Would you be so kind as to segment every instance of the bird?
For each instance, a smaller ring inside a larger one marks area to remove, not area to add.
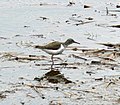
[[[54,65],[53,56],[56,55],[62,54],[62,53],[69,45],[74,43],[79,44],[81,43],[75,41],[71,38],[68,39],[64,42],[54,41],[45,45],[42,46],[38,45],[37,45],[34,47],[42,50],[47,53],[51,55],[52,65]]]

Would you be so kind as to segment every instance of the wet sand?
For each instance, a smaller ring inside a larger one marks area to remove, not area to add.
[[[95,0],[97,1],[89,0],[80,1],[78,0],[74,1],[56,0],[2,0],[0,3],[0,46],[0,105],[116,105],[120,104],[120,62],[120,34],[119,36],[120,27],[119,23],[120,19],[119,0],[113,1],[115,0]],[[54,66],[54,70],[51,70],[51,60],[49,55],[42,51],[33,47],[36,45],[43,45],[49,42],[55,41],[59,41],[64,42],[67,38],[72,38],[77,41],[81,43],[80,45],[72,44],[60,55],[55,56],[54,59],[55,64]]]

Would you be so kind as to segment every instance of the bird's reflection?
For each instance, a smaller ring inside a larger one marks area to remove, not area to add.
[[[48,82],[56,84],[59,83],[65,83],[63,84],[74,83],[72,81],[67,79],[68,78],[65,78],[64,74],[62,74],[59,70],[53,69],[51,70],[43,75],[43,76],[39,78],[37,77],[33,79],[36,80],[40,82],[44,81],[48,81]]]

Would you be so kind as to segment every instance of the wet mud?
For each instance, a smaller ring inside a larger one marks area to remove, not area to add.
[[[119,33],[120,23],[119,24],[120,18],[120,5],[118,0],[114,1],[114,0],[101,1],[97,0],[77,1],[51,0],[35,0],[33,1],[29,0],[23,1],[25,0],[2,0],[0,3],[0,13],[1,15],[0,20],[1,24],[0,25],[1,29],[0,38],[0,105],[119,105],[120,103],[120,37]],[[64,42],[67,38],[72,38],[78,42],[80,42],[80,45],[73,44],[66,48],[63,54],[57,55],[53,57],[54,63],[52,65],[51,56],[49,55],[34,46],[44,45],[47,43],[54,41],[59,41]]]

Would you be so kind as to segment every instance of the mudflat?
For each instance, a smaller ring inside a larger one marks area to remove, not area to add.
[[[120,21],[120,1],[118,0],[76,0],[70,1],[66,0],[1,0],[0,3],[0,105],[119,105],[120,103]],[[66,48],[66,50],[61,54],[54,56],[54,64],[51,70],[51,56],[47,54],[41,50],[34,47],[37,45],[44,45],[50,42],[55,41],[59,41],[64,42],[67,38],[71,38],[80,43],[80,45],[73,44]]]

